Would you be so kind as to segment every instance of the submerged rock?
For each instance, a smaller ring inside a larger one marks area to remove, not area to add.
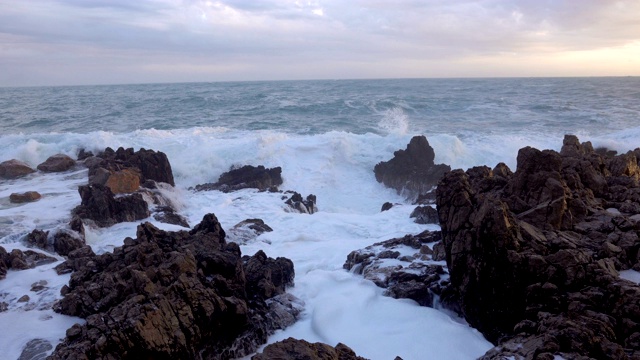
[[[103,227],[107,227],[120,222],[132,221],[144,219],[150,216],[147,202],[142,197],[139,193],[116,198],[109,188],[102,185],[95,184],[93,185],[84,185],[79,187],[79,191],[81,198],[81,204],[72,211],[80,218],[92,220],[98,226]]]
[[[302,195],[296,192],[293,192],[293,195],[285,201],[286,207],[285,210],[293,212],[312,214],[318,211],[316,204],[316,196],[312,194],[308,195],[305,200],[302,197]]]
[[[394,152],[394,158],[386,162],[380,162],[374,168],[376,180],[404,195],[408,198],[415,199],[421,194],[429,192],[434,187],[445,172],[450,171],[450,167],[447,165],[434,163],[435,155],[433,149],[429,144],[425,136],[415,136],[411,140],[406,149]]]
[[[58,260],[48,255],[30,250],[24,251],[15,249],[8,253],[4,247],[0,246],[0,280],[5,279],[8,270],[23,270],[33,268],[37,266],[49,264]]]
[[[165,223],[177,225],[187,228],[190,228],[188,221],[181,215],[175,212],[175,210],[169,206],[161,206],[156,208],[153,216],[155,220]]]
[[[437,204],[452,289],[457,293],[460,309],[467,321],[498,346],[486,354],[482,359],[525,358],[552,358],[557,355],[567,358],[635,359],[640,357],[640,344],[637,340],[640,329],[640,287],[617,277],[617,271],[637,266],[639,259],[638,229],[630,219],[634,215],[640,192],[635,152],[605,158],[594,151],[590,143],[580,143],[575,136],[566,136],[561,152],[524,148],[519,151],[516,172],[512,174],[504,165],[492,169],[484,167],[453,171],[446,174],[437,187]]]
[[[277,359],[298,360],[366,360],[366,359],[356,355],[354,351],[344,344],[340,343],[334,347],[323,343],[310,343],[304,340],[290,338],[268,345],[262,352],[253,356],[251,360],[273,360]]]
[[[246,219],[233,226],[227,233],[229,241],[232,241],[242,245],[254,239],[265,232],[270,232],[274,230],[266,224],[264,222],[262,219]]]
[[[438,224],[438,215],[436,209],[430,206],[417,206],[410,215],[410,218],[414,218],[416,223],[421,224]]]
[[[196,191],[204,191],[217,190],[225,192],[229,192],[247,188],[254,188],[263,191],[277,191],[277,187],[283,183],[281,175],[282,170],[281,167],[269,168],[268,169],[261,165],[256,167],[251,165],[246,165],[239,168],[231,168],[230,171],[226,172],[221,175],[216,183],[212,183],[197,185],[195,188]]]
[[[44,162],[38,165],[37,169],[44,172],[63,172],[68,170],[72,168],[76,163],[72,158],[64,154],[57,154],[50,157]]]
[[[14,159],[13,159],[0,163],[0,179],[13,179],[21,177],[35,172],[37,170],[32,169],[29,165],[21,161]]]
[[[35,191],[26,191],[28,192],[20,193],[14,193],[10,194],[10,202],[13,203],[19,203],[34,202],[42,198],[41,194]]]
[[[244,356],[255,351],[258,345],[266,341],[268,335],[286,323],[283,311],[295,318],[301,309],[292,297],[279,297],[293,281],[293,264],[285,258],[271,259],[261,252],[253,256],[242,258],[237,244],[225,242],[225,233],[214,215],[209,213],[191,231],[165,232],[146,222],[138,227],[136,239],[126,238],[123,246],[108,254],[79,257],[63,299],[54,305],[55,310],[64,314],[86,318],[85,325],[75,325],[67,331],[67,336],[52,355],[51,359],[86,358],[109,358],[138,359],[142,358],[183,359],[191,358],[226,359]]]

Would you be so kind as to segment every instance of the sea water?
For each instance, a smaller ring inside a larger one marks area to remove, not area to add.
[[[531,78],[507,79],[350,80],[167,84],[107,86],[0,88],[0,161],[19,158],[34,167],[53,154],[62,153],[75,157],[80,148],[97,152],[111,146],[155,149],[167,154],[174,172],[176,188],[165,193],[193,226],[207,213],[214,212],[226,230],[246,218],[259,218],[275,230],[241,246],[244,255],[263,250],[271,257],[284,256],[293,260],[296,272],[295,286],[289,290],[305,303],[299,322],[269,338],[271,342],[290,337],[332,344],[345,343],[361,355],[372,359],[404,358],[473,359],[483,354],[492,345],[463,321],[436,310],[418,306],[412,301],[388,298],[373,283],[342,269],[348,253],[380,241],[439,227],[415,224],[409,216],[415,205],[375,181],[373,168],[377,162],[388,160],[415,135],[425,135],[436,152],[436,162],[464,169],[479,165],[495,166],[500,161],[515,169],[518,149],[525,146],[559,150],[564,134],[577,134],[581,141],[623,152],[640,146],[640,78]],[[36,173],[17,180],[0,180],[0,245],[8,249],[25,249],[21,239],[35,228],[52,231],[67,227],[71,210],[81,202],[76,188],[87,182],[87,171],[80,168],[61,174]],[[69,277],[54,275],[53,264],[31,270],[11,271],[0,284],[0,302],[7,302],[9,309],[0,314],[0,326],[9,330],[0,337],[0,347],[8,359],[16,359],[29,339],[41,338],[57,344],[71,324],[84,320],[52,313],[50,306]],[[227,194],[215,191],[197,192],[188,189],[200,183],[213,182],[233,165],[281,166],[284,184],[279,188],[317,196],[318,212],[312,215],[286,212],[280,194],[244,190]],[[112,251],[126,236],[135,236],[136,223],[122,223],[104,229],[88,229],[86,239],[97,254]],[[11,192],[39,191],[44,197],[35,203],[16,205],[7,201]],[[48,290],[37,293],[30,291],[30,284],[47,279]],[[177,230],[182,228],[145,219],[166,230]],[[398,204],[388,211],[379,211],[384,201]],[[26,293],[32,298],[26,302],[17,302]]]

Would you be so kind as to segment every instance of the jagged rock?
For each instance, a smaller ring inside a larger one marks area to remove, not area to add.
[[[64,154],[57,154],[50,157],[44,162],[38,165],[37,169],[44,172],[61,172],[66,171],[72,168],[76,163],[72,158]]]
[[[53,238],[53,248],[59,255],[66,256],[73,251],[83,247],[86,245],[85,240],[79,234],[67,231],[58,231]]]
[[[175,186],[172,168],[165,153],[159,151],[147,150],[143,148],[135,152],[132,148],[125,149],[121,147],[115,151],[110,148],[106,148],[103,152],[96,156],[103,160],[89,169],[89,178],[92,179],[96,171],[101,168],[113,174],[129,168],[131,171],[138,172],[139,176],[139,182],[143,183],[147,180],[162,182]]]
[[[56,261],[56,259],[45,254],[29,250],[25,251],[14,249],[9,253],[0,245],[0,280],[4,280],[8,269],[17,270],[23,270],[36,267],[37,266],[51,263]]]
[[[633,337],[640,329],[640,287],[619,279],[616,274],[635,265],[639,248],[638,229],[623,211],[623,204],[638,203],[637,161],[633,152],[605,159],[594,151],[590,143],[580,143],[575,136],[566,136],[560,153],[549,150],[540,151],[529,147],[519,150],[517,171],[512,174],[503,167],[492,170],[486,167],[450,171],[442,178],[437,189],[437,205],[452,290],[458,300],[459,310],[468,322],[498,346],[487,353],[482,359],[524,358],[528,359],[553,358],[555,354],[568,359],[589,358],[624,359],[638,358],[640,350]]]
[[[393,204],[389,202],[385,202],[382,206],[381,208],[381,212],[389,210],[394,206]]]
[[[26,191],[28,192],[20,193],[14,193],[10,194],[10,202],[13,203],[17,203],[34,202],[40,199],[42,196],[41,194],[35,191]]]
[[[154,211],[156,211],[153,216],[155,220],[165,223],[177,225],[187,228],[190,228],[188,221],[182,216],[174,211],[174,209],[168,206],[160,206]]]
[[[268,259],[262,252],[242,260],[238,245],[225,242],[225,234],[214,214],[208,214],[191,231],[165,232],[147,223],[138,226],[136,239],[126,238],[123,246],[103,255],[82,257],[71,277],[68,287],[63,288],[64,298],[54,305],[54,310],[64,314],[87,318],[84,325],[75,325],[67,331],[67,337],[55,350],[50,359],[80,358],[84,357],[134,359],[146,358],[167,359],[185,359],[190,358],[225,359],[241,357],[253,352],[275,329],[282,314],[271,317],[270,309],[286,310],[288,306],[285,298],[279,299],[279,306],[267,304],[265,296],[282,295],[293,278],[293,264],[285,259]],[[292,315],[300,309],[290,304]],[[243,262],[250,265],[243,267]]]
[[[433,149],[429,144],[425,136],[415,136],[411,140],[406,149],[394,152],[394,158],[386,162],[380,162],[374,168],[375,177],[377,181],[382,183],[386,186],[395,189],[400,194],[404,195],[409,198],[415,199],[421,194],[429,192],[437,183],[444,173],[451,169],[448,165],[434,163],[435,155]]]
[[[83,148],[82,148],[80,149],[79,150],[77,156],[78,161],[86,160],[87,158],[94,157],[94,155],[92,151],[88,151]]]
[[[334,347],[323,343],[310,343],[304,340],[290,338],[268,345],[262,352],[253,356],[251,360],[273,360],[277,359],[298,360],[366,360],[366,359],[356,355],[354,351],[344,344],[340,343]]]
[[[29,165],[21,161],[14,159],[13,159],[0,163],[0,179],[13,179],[21,177],[35,172]]]
[[[89,219],[93,221],[100,227],[107,227],[120,222],[140,220],[150,216],[147,204],[139,193],[116,198],[109,188],[101,185],[96,184],[94,185],[84,185],[79,187],[79,192],[82,200],[80,205],[74,209],[74,214],[83,219]]]
[[[197,185],[195,188],[196,191],[204,191],[217,190],[225,192],[229,192],[247,188],[254,188],[263,191],[269,190],[272,191],[277,191],[277,187],[283,183],[281,175],[282,170],[281,167],[270,168],[268,169],[261,165],[255,167],[251,165],[246,165],[239,168],[232,168],[227,172],[222,174],[216,183],[212,183]]]
[[[414,209],[410,215],[410,218],[415,218],[415,222],[419,224],[438,224],[438,215],[436,209],[430,206],[419,206]]]
[[[312,214],[318,211],[316,204],[316,196],[312,194],[308,195],[305,200],[302,197],[302,195],[296,192],[293,192],[293,195],[285,201],[285,204],[289,206],[284,210],[295,212],[303,213]]]
[[[140,174],[138,169],[127,168],[119,171],[109,172],[109,175],[106,180],[102,185],[109,187],[114,194],[132,193],[136,191],[140,186]]]
[[[245,244],[250,241],[254,239],[265,232],[270,232],[274,230],[266,224],[264,222],[262,219],[246,219],[233,226],[227,233],[229,242],[230,240],[239,244]]]
[[[427,245],[441,240],[440,232],[426,231],[417,235],[408,235],[401,238],[396,238],[374,244],[363,249],[354,251],[349,254],[343,268],[362,275],[367,279],[372,281],[378,286],[386,289],[385,294],[395,298],[406,298],[414,300],[422,306],[433,306],[434,295],[441,295],[443,287],[447,285],[447,273],[442,263],[438,264],[432,259],[431,250]]]
[[[52,344],[48,341],[43,339],[33,339],[28,342],[23,349],[18,359],[19,360],[40,360],[45,359],[49,351],[53,348]]]
[[[34,229],[31,233],[27,234],[24,240],[25,244],[30,247],[36,247],[41,249],[45,249],[49,248],[49,243],[48,238],[49,232],[37,229]]]

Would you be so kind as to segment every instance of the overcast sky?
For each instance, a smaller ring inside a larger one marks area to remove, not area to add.
[[[640,0],[619,1],[601,0],[495,0],[476,1],[436,0],[347,0],[309,1],[247,0],[225,1],[173,0],[0,0],[0,86],[132,83],[247,80],[437,77],[562,76],[640,76]]]

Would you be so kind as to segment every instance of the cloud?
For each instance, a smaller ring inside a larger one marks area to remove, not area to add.
[[[640,1],[584,0],[580,1],[516,0],[453,1],[449,0],[387,0],[265,1],[145,0],[15,0],[0,2],[0,66],[7,70],[0,74],[0,85],[64,82],[65,74],[76,83],[91,83],[105,80],[128,81],[232,80],[323,77],[454,76],[458,74],[474,74],[472,65],[480,58],[508,62],[517,60],[524,64],[542,56],[552,57],[567,52],[587,52],[605,49],[625,49],[640,41]],[[519,74],[514,62],[512,75]]]

